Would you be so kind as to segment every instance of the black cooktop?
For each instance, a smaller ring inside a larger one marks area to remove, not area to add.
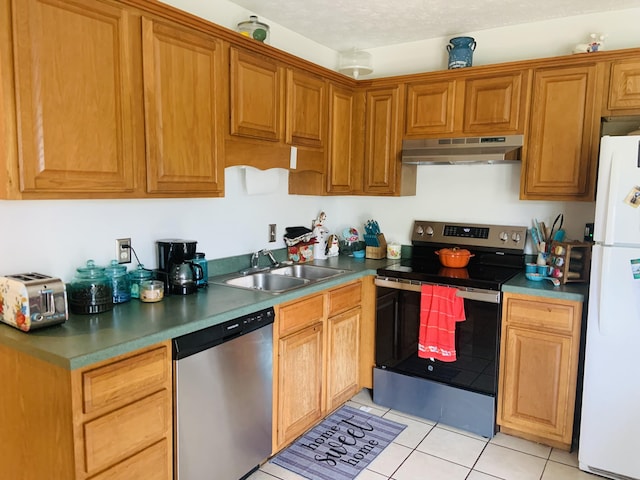
[[[403,259],[400,263],[377,269],[377,275],[386,277],[428,282],[446,285],[479,288],[491,290],[499,290],[502,284],[524,269],[524,256],[517,254],[505,254],[501,252],[468,249],[473,255],[466,268],[448,268],[441,265],[438,256],[435,252],[441,247],[414,247],[412,259]]]

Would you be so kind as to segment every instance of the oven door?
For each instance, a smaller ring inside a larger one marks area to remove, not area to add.
[[[445,362],[418,357],[418,341],[420,318],[421,282],[377,277],[375,282],[377,287],[376,338],[376,366],[403,374],[432,380],[471,391],[495,396],[497,391],[497,372],[500,331],[500,292],[464,287],[452,287],[458,289],[457,295],[464,299],[466,321],[456,323],[455,342],[457,357],[455,362]]]

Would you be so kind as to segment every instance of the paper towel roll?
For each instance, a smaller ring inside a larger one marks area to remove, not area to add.
[[[244,167],[245,175],[245,190],[248,195],[257,195],[277,192],[280,184],[280,170],[284,169],[274,169],[262,170],[252,167],[247,166]]]

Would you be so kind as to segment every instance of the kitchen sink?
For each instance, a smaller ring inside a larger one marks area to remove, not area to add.
[[[309,279],[310,280],[321,280],[333,277],[347,272],[347,270],[330,267],[302,264],[296,264],[294,265],[286,266],[272,269],[269,273],[276,275],[280,275],[288,277]]]
[[[247,289],[260,290],[275,293],[279,293],[303,286],[311,281],[307,279],[273,274],[265,272],[242,276],[238,276],[225,280],[224,284]]]
[[[252,290],[258,290],[270,293],[277,294],[285,292],[321,281],[349,272],[348,270],[331,267],[303,264],[286,265],[261,271],[250,273],[244,272],[231,275],[227,275],[209,280],[213,283]]]

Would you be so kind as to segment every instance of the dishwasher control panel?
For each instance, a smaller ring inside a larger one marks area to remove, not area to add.
[[[255,312],[215,325],[173,339],[173,359],[178,360],[223,343],[273,323],[275,315],[274,309],[271,307]]]

